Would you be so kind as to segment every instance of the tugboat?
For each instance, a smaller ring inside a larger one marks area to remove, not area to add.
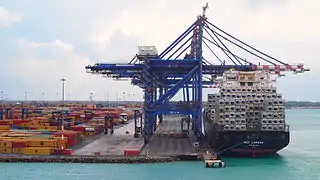
[[[221,160],[219,156],[220,155],[214,154],[216,153],[211,154],[207,151],[203,156],[204,161],[205,163],[205,167],[210,168],[222,168],[226,167],[226,163]]]

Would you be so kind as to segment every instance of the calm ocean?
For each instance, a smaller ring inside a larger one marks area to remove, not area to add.
[[[46,164],[34,163],[30,164],[16,163],[4,163],[0,164],[0,172],[1,176],[0,180],[110,180],[114,179],[121,180],[211,180],[215,179],[226,180],[252,180],[256,179],[263,180],[320,180],[320,110],[287,110],[287,120],[291,126],[291,143],[287,148],[279,152],[279,157],[256,159],[225,159],[228,165],[225,169],[210,169],[204,168],[203,162],[185,162],[162,164],[143,164],[135,165],[113,164]]]

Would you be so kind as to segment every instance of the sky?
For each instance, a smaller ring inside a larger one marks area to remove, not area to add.
[[[207,1],[177,0],[157,0],[119,0],[115,1],[109,0],[53,0],[49,1],[37,0],[0,0],[0,45],[1,49],[0,58],[0,88],[9,100],[42,100],[56,100],[61,99],[61,78],[66,78],[66,99],[73,100],[89,100],[90,93],[94,93],[93,100],[115,100],[119,99],[142,100],[142,89],[130,85],[130,81],[115,81],[86,73],[85,66],[99,62],[114,63],[128,63],[137,52],[137,45],[156,45],[159,52],[163,50],[191,24],[196,20],[197,15],[201,13],[202,7]],[[304,63],[307,68],[311,68],[311,72],[295,75],[289,73],[278,81],[278,91],[282,93],[286,100],[297,100],[320,101],[319,89],[320,85],[316,80],[320,74],[320,62],[317,58],[320,45],[320,26],[318,22],[320,1],[314,0],[305,1],[297,0],[211,0],[206,15],[209,21],[242,40],[279,59],[292,64]],[[205,89],[203,95],[215,91],[211,89]],[[216,62],[215,58],[211,56],[205,59]]]

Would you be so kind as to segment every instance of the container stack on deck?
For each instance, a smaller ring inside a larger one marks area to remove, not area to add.
[[[209,110],[210,119],[221,126],[223,131],[277,131],[281,131],[285,129],[285,111],[284,100],[282,99],[282,95],[277,93],[276,87],[268,86],[269,81],[266,74],[262,73],[252,74],[234,71],[228,73],[225,77],[232,79],[226,84],[222,86],[219,93],[208,95],[209,106],[210,112]],[[242,86],[241,83],[251,83],[251,86]],[[236,84],[236,83],[240,82],[240,85]],[[235,84],[231,84],[235,82]]]

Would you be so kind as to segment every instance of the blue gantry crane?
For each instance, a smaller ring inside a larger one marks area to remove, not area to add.
[[[215,78],[227,70],[232,69],[243,71],[268,70],[279,75],[283,71],[293,71],[296,73],[301,73],[310,70],[304,68],[303,64],[294,65],[290,65],[279,60],[251,46],[226,32],[220,28],[209,22],[205,14],[208,4],[203,9],[203,13],[172,43],[164,50],[159,54],[155,46],[138,46],[138,52],[128,64],[121,64],[99,63],[94,65],[90,65],[85,67],[88,73],[99,74],[116,79],[130,78],[132,84],[138,86],[144,90],[144,103],[143,110],[144,117],[143,134],[147,143],[156,130],[157,119],[161,123],[163,120],[163,115],[172,114],[182,114],[190,117],[193,129],[196,136],[200,138],[203,137],[202,124],[203,124],[202,109],[202,88],[212,87]],[[236,48],[260,60],[257,62],[249,62],[244,58],[232,52],[231,47]],[[204,48],[208,49],[213,58],[216,59],[216,63],[203,58]],[[183,101],[175,102],[169,101],[182,89],[183,95]],[[224,59],[220,56],[224,55]]]

